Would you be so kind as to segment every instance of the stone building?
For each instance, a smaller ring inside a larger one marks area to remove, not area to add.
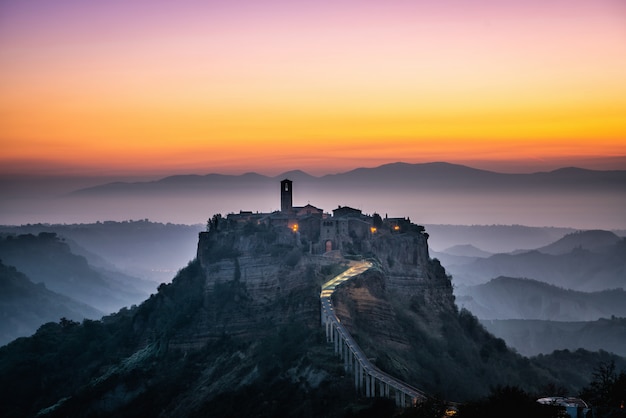
[[[366,252],[371,246],[372,238],[378,234],[385,233],[403,233],[409,231],[412,222],[407,218],[391,218],[385,217],[381,224],[381,216],[375,215],[378,219],[378,224],[374,226],[374,217],[363,214],[361,210],[346,206],[339,206],[332,211],[332,215],[309,203],[304,206],[293,206],[293,181],[284,178],[280,183],[280,190],[281,210],[270,213],[261,213],[249,211],[242,211],[238,214],[229,214],[226,219],[232,224],[239,225],[250,222],[284,229],[285,233],[294,233],[294,242],[307,244],[312,253],[320,254],[337,250],[348,254],[353,253]]]

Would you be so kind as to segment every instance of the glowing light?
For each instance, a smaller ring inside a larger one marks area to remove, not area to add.
[[[376,233],[377,229],[376,227],[371,227],[370,230],[372,234]]]
[[[298,232],[298,224],[294,224],[293,226],[292,224],[292,228],[293,232]]]

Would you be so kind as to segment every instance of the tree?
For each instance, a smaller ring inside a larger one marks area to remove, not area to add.
[[[623,371],[617,374],[616,369],[615,362],[612,360],[607,362],[601,362],[595,369],[592,375],[593,379],[588,386],[583,389],[580,394],[581,398],[589,402],[597,408],[597,418],[610,417],[626,417],[626,373]]]

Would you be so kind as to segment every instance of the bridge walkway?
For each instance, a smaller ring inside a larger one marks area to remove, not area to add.
[[[385,397],[394,399],[396,404],[403,407],[410,406],[429,398],[425,393],[382,371],[372,364],[350,334],[341,323],[334,310],[332,303],[332,295],[336,289],[346,282],[368,270],[372,267],[372,263],[367,261],[354,262],[350,268],[322,285],[320,296],[321,308],[321,324],[325,329],[327,341],[333,344],[335,352],[344,362],[345,371],[353,373],[355,389],[367,397]]]

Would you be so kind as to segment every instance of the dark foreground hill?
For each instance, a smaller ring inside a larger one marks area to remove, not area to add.
[[[199,242],[197,259],[180,271],[171,284],[165,285],[141,305],[95,321],[50,323],[41,327],[33,337],[19,339],[0,349],[0,415],[4,417],[133,416],[191,417],[264,416],[334,417],[354,416],[360,408],[353,381],[335,357],[320,326],[319,293],[321,284],[345,268],[345,259],[310,254],[308,245],[290,231],[249,224],[237,231],[204,233]],[[410,233],[394,235],[382,233],[365,242],[351,236],[343,247],[349,247],[372,259],[376,267],[337,292],[337,313],[367,354],[382,369],[445,399],[463,400],[487,394],[494,385],[516,385],[537,392],[549,384],[563,386],[573,394],[590,380],[570,369],[567,379],[558,378],[558,371],[535,363],[509,350],[503,341],[488,334],[468,311],[457,311],[450,282],[439,262],[429,260],[425,234],[414,228]],[[589,365],[599,358],[589,355],[586,360]]]

